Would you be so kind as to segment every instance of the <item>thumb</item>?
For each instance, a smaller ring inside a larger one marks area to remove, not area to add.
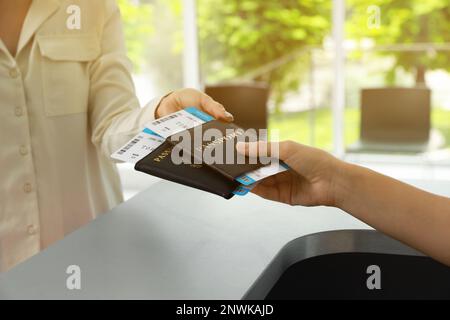
[[[257,142],[247,142],[249,143],[242,142],[238,142],[236,146],[236,150],[241,154],[254,158],[266,157],[270,157],[279,159],[285,162],[289,165],[289,159],[291,154],[295,151],[297,143],[291,142],[292,141],[274,142],[259,141]]]
[[[239,153],[252,157],[259,157],[263,156],[279,159],[288,165],[291,169],[309,180],[320,177],[325,177],[329,178],[328,174],[334,174],[337,167],[337,159],[328,153],[322,150],[300,144],[292,141],[272,142],[258,141],[260,142],[238,143],[236,148]]]

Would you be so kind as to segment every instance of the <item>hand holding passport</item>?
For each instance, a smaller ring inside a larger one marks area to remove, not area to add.
[[[234,124],[221,122],[195,108],[191,107],[180,111],[149,123],[143,131],[111,156],[117,160],[135,163],[135,170],[158,177],[218,195],[226,199],[230,199],[235,195],[244,195],[248,193],[256,182],[268,176],[287,170],[284,164],[274,163],[268,166],[255,159],[240,158],[235,149],[236,143],[246,138],[257,140],[256,132],[246,132]]]

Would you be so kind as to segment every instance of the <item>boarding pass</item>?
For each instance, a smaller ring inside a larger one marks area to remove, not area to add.
[[[201,111],[194,107],[190,107],[150,122],[146,124],[144,130],[129,141],[111,156],[113,159],[134,164],[141,160],[161,145],[167,137],[210,121],[214,119],[213,117]]]
[[[283,162],[276,161],[271,164],[267,166],[257,169],[242,176],[237,178],[236,180],[245,186],[251,186],[260,181],[270,176],[272,176],[285,171],[289,170],[289,167]]]
[[[134,137],[112,155],[111,156],[113,159],[134,164],[148,155],[161,145],[168,137],[211,121],[215,118],[194,107],[190,107],[150,122],[146,124],[144,130]],[[273,164],[263,167],[235,179],[245,186],[244,190],[248,191],[255,183],[268,177],[282,172],[288,170],[288,166],[281,162],[274,162]]]

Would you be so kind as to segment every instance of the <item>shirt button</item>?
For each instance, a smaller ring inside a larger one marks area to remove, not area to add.
[[[27,233],[30,235],[35,235],[37,232],[37,228],[33,225],[29,225],[27,229]]]
[[[15,114],[17,117],[21,117],[23,114],[23,109],[20,107],[16,107],[15,110]]]
[[[19,76],[19,72],[17,68],[13,68],[12,70],[11,68],[9,74],[11,78],[17,78]]]
[[[26,156],[28,153],[28,148],[24,145],[23,144],[20,148],[20,153],[22,156]]]
[[[32,187],[30,183],[26,183],[23,188],[25,193],[31,193],[32,189]]]

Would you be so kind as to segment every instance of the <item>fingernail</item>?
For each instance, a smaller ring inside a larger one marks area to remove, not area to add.
[[[230,113],[227,111],[225,111],[225,116],[230,119],[234,119],[234,116]]]

